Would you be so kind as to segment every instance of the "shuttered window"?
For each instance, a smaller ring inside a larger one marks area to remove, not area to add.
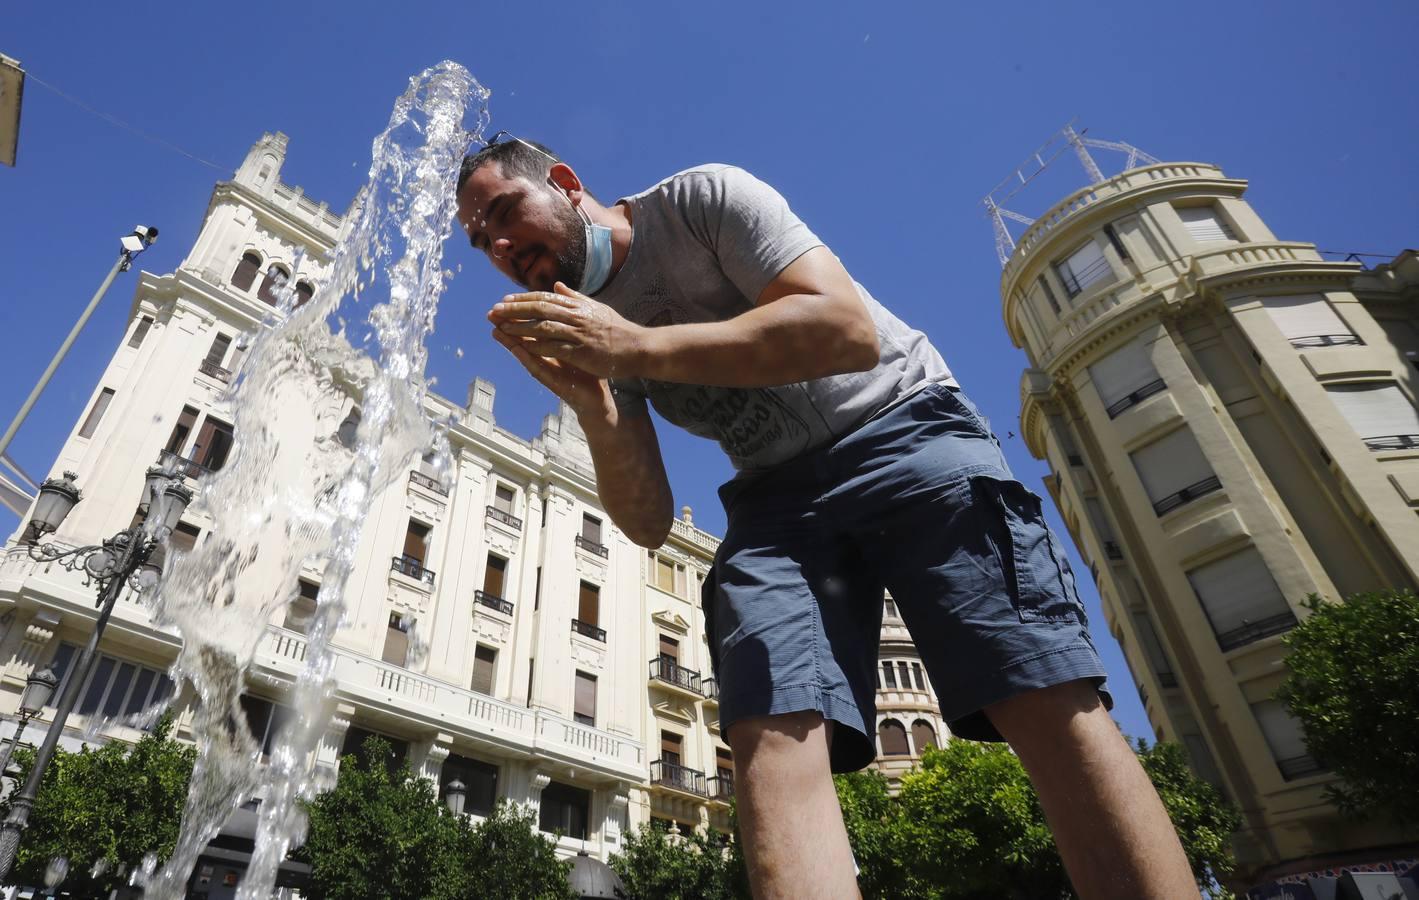
[[[578,613],[578,620],[585,624],[593,626],[599,625],[599,587],[584,581],[580,583]]]
[[[153,318],[147,316],[143,316],[136,325],[129,339],[127,346],[131,348],[136,348],[140,346],[154,322]]]
[[[895,669],[891,661],[884,661],[880,664],[884,686],[888,688],[896,688],[897,684],[896,680]]]
[[[507,560],[494,554],[489,553],[487,560],[483,590],[485,594],[500,598],[505,597],[505,576]]]
[[[389,619],[382,656],[384,662],[399,666],[405,666],[407,662],[409,642],[408,633],[410,626],[409,621],[398,613],[391,613]]]
[[[1222,650],[1231,650],[1267,636],[1283,632],[1295,625],[1294,615],[1256,548],[1248,549],[1192,570],[1187,576],[1204,609]]]
[[[1328,393],[1350,425],[1372,450],[1401,449],[1419,446],[1419,412],[1394,382],[1366,382],[1362,383],[1327,385]]]
[[[882,755],[911,755],[905,727],[898,721],[889,719],[882,722],[878,729],[881,746]]]
[[[428,539],[431,527],[410,519],[407,528],[404,546],[404,556],[409,559],[421,565],[424,561],[428,550]]]
[[[683,737],[676,733],[668,731],[661,731],[661,761],[677,766],[681,765],[682,757]]]
[[[577,722],[590,726],[595,726],[597,680],[596,676],[577,670],[575,677],[574,717]]]
[[[1359,340],[1321,294],[1261,297],[1263,306],[1278,328],[1291,344],[1298,348],[1360,344]]]
[[[513,507],[515,494],[512,488],[502,484],[498,484],[495,489],[494,508],[499,511],[509,515],[513,515]]]
[[[1131,458],[1156,512],[1161,515],[1208,492],[1218,489],[1220,485],[1190,430],[1185,426],[1130,454]]]
[[[1112,271],[1099,245],[1092,239],[1055,266],[1056,270],[1068,294],[1072,297],[1079,294],[1091,285],[1111,275]]]
[[[165,447],[167,451],[177,454],[181,454],[198,416],[198,410],[189,406],[184,406]]]
[[[1236,238],[1226,221],[1222,219],[1215,207],[1210,206],[1178,208],[1176,211],[1189,235],[1199,243],[1235,242]]]
[[[212,366],[220,367],[224,361],[232,340],[229,335],[219,333],[215,336],[206,356],[204,362]]]
[[[1156,370],[1142,340],[1134,340],[1089,366],[1090,379],[1112,419],[1129,407],[1165,387]]]
[[[492,695],[493,689],[497,650],[480,644],[475,647],[475,655],[471,686],[471,690],[479,693]]]
[[[224,466],[234,442],[234,433],[231,425],[209,415],[204,421],[197,440],[192,449],[191,456],[196,462],[211,471],[219,471]]]
[[[231,284],[239,290],[246,291],[250,289],[260,268],[260,258],[255,253],[247,252],[242,257],[231,278]]]
[[[1284,777],[1288,779],[1317,772],[1322,770],[1307,751],[1301,726],[1288,712],[1281,700],[1269,699],[1251,705],[1266,742]]]
[[[111,388],[103,388],[94,403],[84,421],[79,432],[79,436],[85,438],[91,438],[95,432],[116,392]]]
[[[589,514],[583,514],[582,535],[583,539],[591,543],[599,545],[602,544],[602,521],[598,518]]]
[[[934,728],[928,721],[918,719],[914,722],[912,728],[912,737],[917,755],[921,754],[925,748],[938,746]]]
[[[664,635],[659,635],[659,654],[660,658],[667,659],[678,664],[679,658],[679,643],[677,640]]]

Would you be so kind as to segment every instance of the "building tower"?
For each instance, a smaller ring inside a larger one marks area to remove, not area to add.
[[[1415,855],[1395,831],[1343,821],[1323,796],[1332,776],[1307,755],[1300,730],[1273,695],[1284,677],[1282,636],[1306,613],[1301,604],[1312,593],[1331,599],[1378,588],[1413,588],[1419,580],[1419,370],[1419,257],[1411,250],[1378,269],[1325,260],[1312,244],[1278,240],[1242,197],[1248,185],[1205,163],[1133,164],[1150,159],[1125,145],[1086,141],[1067,128],[1057,154],[1072,148],[1086,163],[1091,182],[1031,221],[987,200],[1004,266],[1000,290],[1008,333],[1030,360],[1022,380],[1022,434],[1033,454],[1051,466],[1045,483],[1099,587],[1106,625],[1122,646],[1158,739],[1183,742],[1198,770],[1241,807],[1245,823],[1235,839],[1241,878],[1253,883],[1346,861],[1380,861]],[[1087,145],[1131,152],[1127,170],[1107,179],[1088,158]],[[1050,160],[1041,152],[1009,182],[1022,185]],[[1002,219],[1027,225],[1015,243]]]
[[[949,738],[948,727],[942,718],[936,693],[926,673],[918,652],[893,599],[886,597],[879,645],[876,700],[877,744],[878,755],[873,766],[887,776],[895,790],[903,774],[918,765],[924,748],[938,746]]]

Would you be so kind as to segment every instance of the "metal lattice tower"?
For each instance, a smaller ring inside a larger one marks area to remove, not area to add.
[[[1089,148],[1115,151],[1128,154],[1123,171],[1134,168],[1141,162],[1145,164],[1159,164],[1159,160],[1128,143],[1086,138],[1087,129],[1076,132],[1072,121],[1053,135],[1024,162],[987,194],[982,201],[992,225],[997,253],[1002,267],[1006,265],[1015,248],[1015,242],[1006,224],[1007,220],[1028,226],[1034,223],[1034,219],[1006,208],[1004,204],[1017,195],[1061,154],[1072,150],[1089,179],[1088,184],[1096,184],[1107,179],[1089,152]]]

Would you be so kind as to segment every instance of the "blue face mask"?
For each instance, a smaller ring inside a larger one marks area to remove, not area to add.
[[[577,289],[582,294],[593,295],[603,287],[610,275],[613,261],[612,240],[612,231],[609,227],[593,224],[589,216],[580,206],[575,206],[584,221],[586,241],[586,257],[581,282]]]

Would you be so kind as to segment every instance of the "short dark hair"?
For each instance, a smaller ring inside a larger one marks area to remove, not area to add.
[[[538,185],[545,180],[552,165],[563,160],[553,151],[541,143],[510,137],[484,147],[475,153],[464,156],[456,185],[456,191],[460,191],[472,174],[488,163],[497,163],[502,174],[511,177],[522,176]]]

